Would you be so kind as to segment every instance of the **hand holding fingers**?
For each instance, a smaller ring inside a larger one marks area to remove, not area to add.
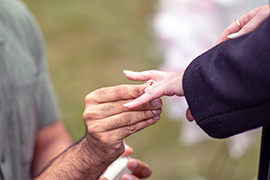
[[[125,106],[130,109],[135,108],[139,106],[156,98],[160,97],[164,95],[171,96],[175,95],[179,96],[183,96],[184,94],[182,84],[182,80],[184,72],[185,71],[180,71],[178,72],[169,72],[171,73],[165,72],[161,72],[166,75],[164,75],[162,80],[154,82],[153,84],[149,86],[145,89],[145,93],[138,98],[137,98],[133,101],[124,105]]]
[[[122,140],[126,137],[138,131],[155,123],[159,120],[160,116],[162,103],[160,99],[155,100],[156,104],[151,102],[136,109],[130,110],[124,107],[123,104],[141,95],[145,88],[143,85],[121,85],[119,86],[99,89],[88,95],[85,99],[85,109],[83,113],[83,119],[87,128],[86,139],[89,145],[89,149],[92,153],[96,161],[107,163],[114,160],[124,152],[124,145]]]
[[[164,95],[165,94],[164,91],[163,86],[159,86],[157,85],[161,83],[155,83],[155,86],[147,88],[147,91],[142,95],[131,102],[130,102],[126,104],[124,104],[124,106],[130,109],[136,108],[152,100],[160,97]],[[155,87],[156,85],[156,89]]]

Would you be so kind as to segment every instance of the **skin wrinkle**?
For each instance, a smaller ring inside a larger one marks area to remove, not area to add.
[[[108,154],[108,152],[106,148],[100,148],[98,149],[93,147],[89,147],[90,144],[92,146],[96,144],[89,142],[92,139],[88,136],[90,135],[86,135],[85,142],[81,144],[82,148],[82,153],[86,155],[87,157],[91,162],[88,164],[101,164],[102,167],[99,168],[101,169],[105,166],[108,166],[111,162],[115,160],[116,159],[112,159],[110,163],[110,161],[106,161],[104,162],[100,159],[97,157],[103,157],[99,155],[103,153]],[[123,153],[124,152],[124,148],[119,149],[119,155]],[[88,150],[89,149],[90,149],[94,152],[93,153],[97,155],[98,156],[94,156],[94,155],[89,153]],[[115,153],[114,151],[113,153]],[[97,168],[96,166],[95,168]]]
[[[116,106],[113,104],[118,102],[115,102],[112,104],[107,103],[105,104],[101,107],[100,106],[98,111],[100,112],[109,111],[110,111]]]
[[[136,91],[136,93],[133,93],[137,96],[132,96],[135,98],[141,96],[144,92],[145,88],[138,88],[133,91]]]
[[[126,91],[127,93],[127,88],[123,85],[121,85],[120,88],[119,88],[115,90],[114,90],[117,97],[125,97]]]

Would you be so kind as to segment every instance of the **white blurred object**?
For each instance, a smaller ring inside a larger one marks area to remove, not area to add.
[[[158,0],[157,12],[153,20],[153,28],[160,45],[163,51],[164,61],[159,69],[165,71],[176,71],[185,69],[192,60],[210,48],[214,46],[220,35],[223,30],[236,19],[243,15],[245,12],[265,4],[269,4],[267,0],[186,0]],[[185,120],[181,124],[182,129],[179,136],[179,141],[187,146],[196,144],[203,141],[211,139],[194,123],[186,123],[185,114],[187,107],[185,99],[177,97],[171,97],[165,99],[167,103],[167,114],[173,119]],[[228,139],[228,149],[231,158],[240,158],[245,152],[249,148],[254,144],[254,138],[247,133],[245,133]]]
[[[121,156],[110,165],[106,170],[102,176],[106,177],[109,180],[121,180],[121,176],[126,173],[129,174],[133,173],[127,168],[127,163],[130,157],[123,157]]]

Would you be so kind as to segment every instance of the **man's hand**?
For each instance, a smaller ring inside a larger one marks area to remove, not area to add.
[[[37,179],[41,180],[62,179],[80,179],[97,180],[109,165],[123,153],[125,148],[124,149],[123,139],[128,136],[136,132],[157,122],[160,118],[161,109],[162,103],[160,99],[156,99],[144,105],[132,110],[127,109],[123,104],[127,103],[140,96],[144,92],[145,86],[141,85],[121,85],[115,87],[105,88],[97,90],[89,94],[85,99],[85,108],[83,114],[83,119],[86,125],[87,132],[85,137],[80,141],[64,151],[54,159]],[[148,177],[144,170],[137,169],[142,167],[148,171],[150,170],[139,161],[135,160],[138,166],[131,168],[132,160],[128,165],[137,177]]]
[[[83,119],[87,128],[87,133],[86,138],[89,146],[88,148],[92,155],[93,160],[100,163],[110,164],[124,152],[124,148],[123,139],[128,136],[159,121],[162,103],[160,99],[156,99],[146,104],[135,109],[130,110],[122,105],[126,103],[130,102],[144,93],[145,86],[141,85],[121,85],[119,86],[99,89],[89,94],[85,99],[85,109],[83,113]]]
[[[239,23],[238,25],[238,22],[234,22],[225,29],[222,33],[217,42],[217,44],[218,44],[231,38],[230,37],[229,35],[233,35],[232,39],[233,38],[235,38],[241,36],[250,32],[257,28],[265,19],[269,17],[270,13],[270,9],[269,5],[265,5],[249,11],[242,16],[238,19]]]

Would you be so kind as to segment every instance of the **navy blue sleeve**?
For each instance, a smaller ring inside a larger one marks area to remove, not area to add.
[[[216,138],[224,138],[249,130],[263,126],[270,125],[270,18],[268,18],[254,31],[237,39],[229,40],[218,45],[196,58],[188,67],[185,72],[183,82],[184,93],[192,114],[197,124],[209,135]]]

